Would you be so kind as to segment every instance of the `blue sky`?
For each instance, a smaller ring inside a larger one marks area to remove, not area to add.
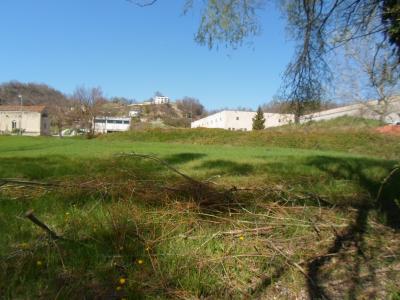
[[[212,50],[195,43],[194,37],[199,21],[199,12],[191,12],[187,15],[182,15],[183,0],[159,0],[155,6],[140,8],[122,0],[0,0],[0,7],[0,82],[15,80],[23,82],[34,82],[45,83],[65,93],[72,93],[77,85],[101,86],[106,96],[121,96],[141,100],[148,99],[157,90],[174,99],[189,96],[197,97],[208,109],[243,106],[253,108],[272,99],[279,87],[282,74],[293,53],[293,44],[287,41],[284,24],[276,7],[270,5],[260,14],[263,30],[261,35],[252,39],[253,43],[234,50],[223,48]]]

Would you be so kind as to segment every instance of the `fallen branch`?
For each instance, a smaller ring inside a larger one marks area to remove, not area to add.
[[[184,173],[183,173],[165,161],[155,156],[146,154],[140,154],[132,152],[130,153],[122,153],[118,155],[121,157],[135,157],[149,159],[157,162],[163,165],[172,171],[181,176],[187,180],[193,183],[195,183],[199,185],[203,185],[204,183],[193,178]]]
[[[41,221],[34,215],[33,210],[30,210],[25,213],[25,217],[41,228],[49,234],[51,238],[56,239],[60,239],[61,237],[47,226],[46,224]]]
[[[41,186],[48,186],[46,187],[61,186],[57,183],[51,183],[45,182],[31,181],[22,179],[6,178],[0,178],[0,186],[8,184],[18,185],[22,185]]]
[[[389,176],[385,177],[380,186],[376,199],[375,199],[377,204],[380,201],[381,197],[384,187],[387,183],[396,173],[400,171],[400,166],[395,166],[388,175]]]
[[[267,241],[268,244],[267,247],[271,248],[274,250],[284,258],[286,263],[290,266],[292,266],[299,270],[309,281],[312,285],[316,287],[317,286],[313,279],[309,276],[307,272],[300,266],[301,262],[299,263],[295,262],[284,253],[270,241]],[[325,297],[322,297],[322,299],[325,299]]]

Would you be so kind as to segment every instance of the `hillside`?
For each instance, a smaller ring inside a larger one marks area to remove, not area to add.
[[[99,137],[99,139],[108,141],[119,140],[134,141],[180,143],[203,144],[214,144],[238,146],[243,145],[251,146],[284,147],[307,149],[326,150],[343,151],[356,154],[365,154],[378,156],[388,158],[398,159],[400,154],[400,145],[398,137],[379,133],[375,130],[379,125],[378,121],[346,117],[342,117],[337,119],[328,121],[315,122],[299,125],[290,125],[268,129],[260,131],[244,132],[239,131],[235,132],[219,129],[155,129],[137,130],[121,133],[117,133]]]
[[[35,105],[42,104],[51,106],[52,105],[57,104],[61,105],[66,100],[66,96],[60,92],[53,88],[45,84],[29,83],[22,83],[15,81],[0,84],[0,105],[15,104],[19,104],[20,102],[18,95],[23,95],[24,105]]]

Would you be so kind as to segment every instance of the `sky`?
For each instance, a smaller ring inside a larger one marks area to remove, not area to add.
[[[262,33],[241,47],[235,50],[224,47],[210,50],[205,46],[198,45],[193,39],[200,21],[199,10],[192,11],[185,15],[182,14],[184,0],[160,0],[154,5],[142,8],[123,0],[0,0],[0,82],[12,81],[44,83],[70,95],[78,85],[88,87],[101,86],[106,97],[124,97],[141,101],[152,97],[157,90],[173,99],[178,99],[187,96],[198,98],[208,109],[247,107],[254,109],[258,106],[271,100],[278,90],[281,82],[281,77],[292,56],[294,47],[287,37],[284,21],[275,5],[268,5],[259,15],[262,25]]]

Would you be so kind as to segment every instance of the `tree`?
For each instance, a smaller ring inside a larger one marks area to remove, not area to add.
[[[205,115],[205,109],[198,99],[191,97],[183,97],[185,98],[176,101],[177,108],[183,112],[184,116],[184,117],[194,119],[201,117]]]
[[[164,94],[162,92],[158,91],[157,90],[154,94],[154,97],[164,97]]]
[[[382,20],[386,27],[385,34],[388,39],[390,44],[393,45],[394,51],[398,55],[398,60],[400,63],[400,8],[400,4],[398,0],[385,0],[383,9]]]
[[[329,67],[325,60],[332,49],[342,46],[353,40],[373,35],[385,36],[387,42],[400,59],[400,5],[397,0],[283,0],[275,2],[280,4],[282,11],[288,22],[288,32],[297,45],[294,57],[284,74],[281,95],[290,106],[297,122],[308,109],[318,109],[325,95],[326,87],[331,79]],[[207,0],[202,5],[202,11],[200,24],[196,36],[196,41],[211,48],[223,43],[234,48],[241,44],[247,38],[257,35],[260,29],[257,13],[265,7],[266,1],[260,0]],[[142,6],[153,5],[157,0],[142,1],[138,0],[137,4]],[[184,10],[186,12],[194,7],[194,0],[187,0]]]
[[[105,114],[105,112],[101,110],[103,104],[107,103],[107,101],[104,97],[101,87],[87,88],[83,86],[78,86],[75,90],[72,96],[76,106],[75,111],[80,122],[81,127],[85,128],[90,135],[94,135],[94,119],[100,114]]]
[[[259,106],[256,114],[252,120],[253,120],[253,122],[252,126],[253,130],[260,130],[265,129],[265,120],[263,112],[261,106]]]
[[[379,120],[384,123],[386,119],[394,110],[392,100],[395,96],[399,96],[400,86],[400,67],[395,56],[391,56],[391,51],[387,43],[370,38],[359,41],[353,41],[347,45],[344,50],[346,59],[344,68],[338,68],[338,74],[340,74],[336,80],[335,84],[340,88],[340,96],[351,102],[363,104],[365,112],[374,114],[379,116]],[[377,104],[369,102],[372,99],[377,99]]]

